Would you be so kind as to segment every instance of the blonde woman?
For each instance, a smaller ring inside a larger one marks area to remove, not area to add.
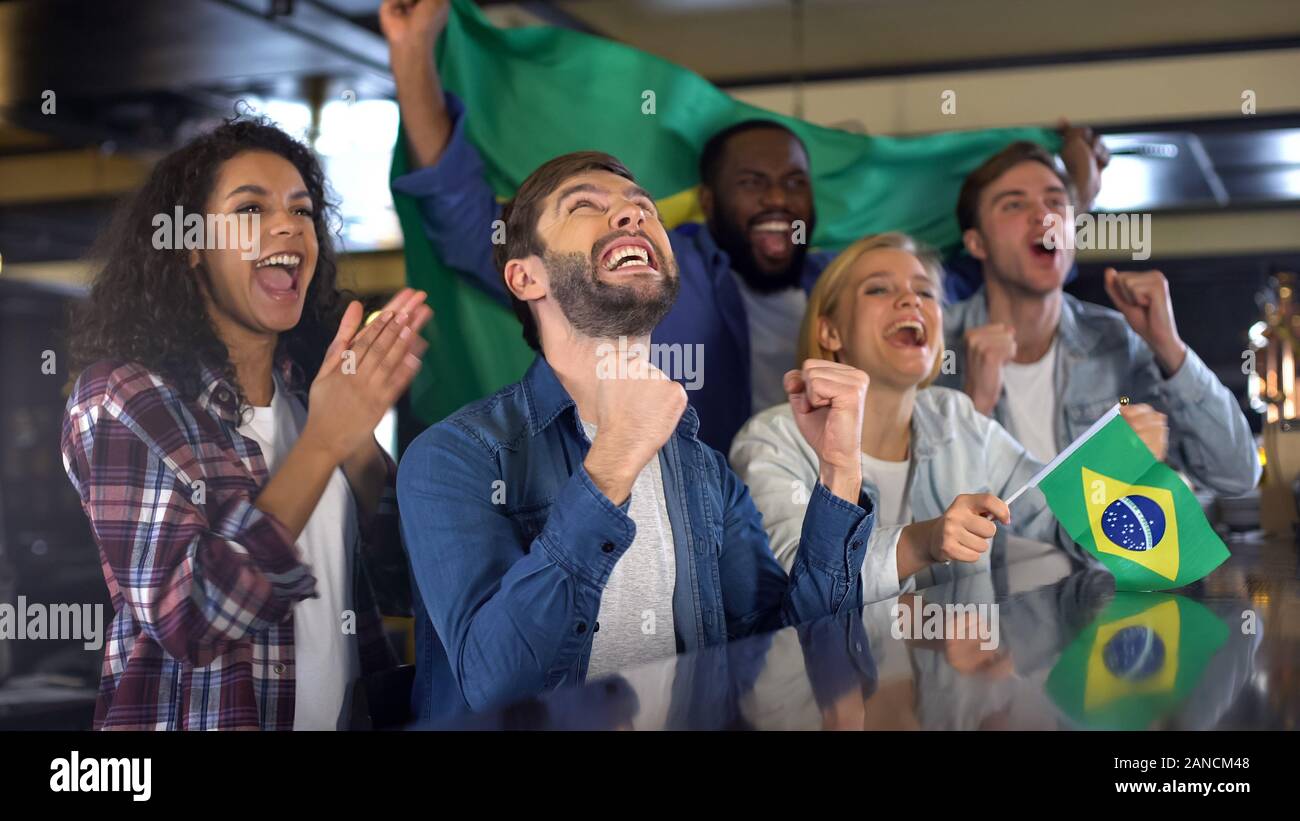
[[[1037,490],[1021,496],[1012,512],[1003,501],[1043,466],[996,422],[977,412],[965,393],[931,385],[943,363],[942,269],[937,258],[905,234],[885,233],[858,240],[827,266],[810,295],[798,342],[799,361],[828,360],[862,369],[870,378],[861,437],[863,488],[875,506],[876,520],[862,573],[866,601],[877,601],[947,579],[964,567],[975,572],[988,568],[988,544],[999,521],[1021,536],[1043,540],[1055,539],[1055,521]],[[805,500],[817,481],[817,458],[789,405],[779,405],[755,415],[735,438],[730,454],[732,466],[749,487],[777,558],[788,568],[799,540]],[[1148,406],[1132,406],[1124,413],[1156,455],[1163,459],[1164,417]],[[807,401],[796,392],[790,402]]]

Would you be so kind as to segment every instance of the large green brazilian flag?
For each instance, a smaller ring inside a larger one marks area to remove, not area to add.
[[[695,73],[626,45],[555,27],[496,29],[470,0],[456,0],[436,51],[443,86],[463,99],[467,109],[466,134],[484,158],[489,185],[500,198],[508,198],[528,174],[547,159],[575,150],[601,150],[619,157],[658,201],[667,227],[702,218],[696,194],[698,153],[712,133],[752,117],[774,119],[792,128],[809,148],[818,221],[811,245],[835,250],[864,235],[887,230],[902,230],[947,252],[960,243],[954,208],[962,179],[979,164],[1013,140],[1030,139],[1056,151],[1060,138],[1051,130],[1036,128],[997,129],[906,138],[855,135],[769,112],[737,101]],[[428,291],[436,316],[426,332],[431,345],[411,393],[414,412],[431,422],[519,377],[532,359],[512,314],[442,264],[423,233],[417,204],[406,196],[394,195],[404,234],[408,284]],[[399,134],[391,172],[395,178],[409,169],[403,134]]]

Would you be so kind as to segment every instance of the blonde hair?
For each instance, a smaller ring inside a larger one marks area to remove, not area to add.
[[[856,241],[842,251],[828,266],[819,277],[810,295],[799,333],[797,362],[801,363],[810,358],[837,361],[836,353],[822,346],[820,339],[820,319],[834,314],[843,295],[850,283],[849,273],[860,257],[869,252],[882,249],[894,249],[903,251],[915,257],[935,285],[941,301],[943,292],[943,268],[938,256],[933,250],[902,232],[886,232],[867,236]],[[944,352],[940,345],[931,371],[919,386],[928,386],[939,375]],[[933,331],[942,339],[942,327]]]

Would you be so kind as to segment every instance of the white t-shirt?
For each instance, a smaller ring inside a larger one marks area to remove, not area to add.
[[[631,720],[632,728],[638,731],[660,731],[666,729],[672,702],[672,690],[676,674],[677,655],[670,658],[626,670],[620,671],[619,675],[625,679],[635,694],[638,706],[637,711]]]
[[[772,293],[761,293],[753,290],[733,271],[745,306],[749,333],[751,361],[751,391],[752,409],[754,413],[788,401],[782,382],[785,373],[797,366],[795,361],[799,331],[807,303],[807,295],[801,287],[786,288]]]
[[[631,490],[628,514],[636,526],[633,541],[614,566],[601,597],[587,674],[588,680],[649,662],[674,656],[676,652],[673,609],[673,593],[676,567],[675,544],[667,511],[660,462],[657,455],[641,470]],[[596,426],[583,420],[582,425],[589,439],[596,438]]]
[[[345,627],[356,624],[355,614],[345,622],[343,613],[353,609],[353,546],[359,535],[353,496],[341,469],[335,469],[321,498],[296,543],[317,580],[318,598],[302,600],[294,605],[295,730],[339,730],[349,715],[348,688],[360,674],[359,650],[355,635],[344,632]],[[259,445],[269,473],[273,473],[294,445],[306,420],[306,408],[280,385],[277,378],[270,407],[252,407],[253,417],[237,431]]]
[[[909,460],[897,462],[881,460],[863,453],[862,458],[863,478],[876,486],[878,494],[876,517],[876,526],[885,527],[910,524],[912,520],[910,500],[906,498]]]
[[[1042,462],[1048,462],[1058,454],[1055,435],[1055,423],[1057,400],[1054,383],[1058,350],[1057,342],[1054,337],[1047,353],[1036,362],[1024,364],[1009,362],[1003,365],[1003,385],[1011,423],[1010,431],[1033,457]]]

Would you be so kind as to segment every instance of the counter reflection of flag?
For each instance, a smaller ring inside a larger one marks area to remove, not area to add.
[[[1198,500],[1174,470],[1157,460],[1120,414],[1117,404],[1028,483],[1027,487],[1038,486],[1061,525],[1077,543],[1095,555],[1115,576],[1117,590],[1160,590],[1181,587],[1203,578],[1229,556],[1228,550],[1204,516]]]
[[[1046,681],[1046,691],[1062,711],[1081,726],[1098,729],[1147,729],[1178,707],[1201,676],[1209,660],[1228,637],[1226,624],[1202,605],[1184,597],[1168,594],[1118,593],[1097,619],[1065,650]]]
[[[961,246],[954,206],[964,177],[1013,140],[1032,140],[1054,151],[1060,148],[1059,135],[1045,128],[1002,128],[898,138],[855,134],[768,112],[739,101],[691,71],[618,42],[557,27],[496,28],[471,0],[455,0],[436,57],[444,86],[466,104],[465,134],[482,155],[487,181],[499,198],[509,197],[533,169],[555,156],[578,150],[601,150],[619,156],[656,200],[667,227],[703,219],[697,195],[699,151],[710,135],[752,117],[776,120],[792,128],[808,146],[818,218],[810,244],[829,250],[842,247],[866,234],[891,230],[905,231],[947,252]],[[428,291],[436,316],[425,331],[431,344],[411,392],[413,411],[430,422],[520,377],[533,357],[521,339],[515,316],[443,264],[424,234],[417,202],[399,194],[394,198],[404,233],[408,284]],[[397,177],[409,168],[404,136],[399,134],[391,173]],[[482,228],[485,243],[492,228]]]

